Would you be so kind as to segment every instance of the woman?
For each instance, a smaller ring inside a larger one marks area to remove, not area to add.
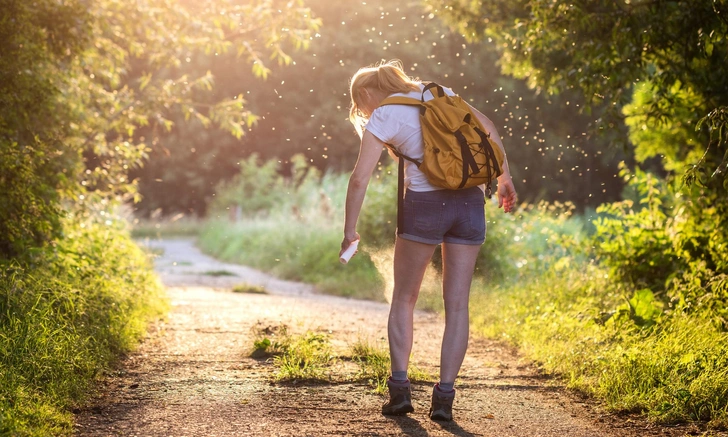
[[[445,310],[445,330],[441,348],[440,379],[433,389],[430,419],[448,421],[452,419],[452,405],[455,394],[454,383],[466,352],[469,333],[468,301],[472,277],[478,252],[485,238],[484,187],[474,187],[462,190],[444,190],[431,185],[415,164],[405,161],[405,194],[402,229],[398,229],[394,253],[394,287],[388,323],[388,333],[392,374],[388,380],[389,400],[382,408],[383,414],[398,415],[412,412],[411,393],[407,372],[413,339],[413,312],[425,271],[437,245],[442,243],[443,275],[443,295]],[[351,103],[350,118],[361,138],[359,157],[348,184],[342,252],[360,238],[356,226],[368,184],[385,143],[393,145],[401,154],[418,160],[422,160],[424,148],[417,107],[402,105],[378,105],[387,97],[394,94],[421,99],[423,84],[405,74],[399,61],[391,61],[371,67],[362,68],[353,76],[350,86]],[[516,202],[516,195],[506,159],[503,165],[503,173],[498,179],[498,201],[507,213],[512,211]],[[473,111],[502,150],[502,143],[492,122],[478,111]],[[428,91],[426,98],[432,98]]]

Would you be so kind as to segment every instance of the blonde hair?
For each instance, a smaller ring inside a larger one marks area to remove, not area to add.
[[[360,68],[352,78],[350,82],[350,89],[351,105],[349,118],[361,137],[364,126],[368,120],[369,116],[363,113],[360,108],[362,92],[365,88],[384,91],[387,95],[397,93],[406,93],[412,91],[420,91],[419,87],[420,81],[407,75],[404,71],[401,61],[396,59],[386,62],[382,62],[369,67]]]

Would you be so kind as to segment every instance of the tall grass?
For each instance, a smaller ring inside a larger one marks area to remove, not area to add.
[[[338,251],[341,240],[341,231],[334,226],[331,221],[299,221],[280,216],[250,219],[233,224],[224,220],[213,220],[207,223],[201,234],[198,244],[202,250],[220,259],[250,266],[272,273],[282,278],[316,284],[318,290],[331,294],[383,300],[382,281],[372,261],[365,253],[365,248],[356,256],[356,260],[348,265],[340,265],[338,258]]]
[[[65,237],[50,248],[35,253],[29,263],[8,262],[0,265],[0,435],[27,436],[65,435],[71,433],[72,421],[71,409],[81,404],[93,391],[94,381],[120,354],[133,348],[146,331],[147,324],[164,313],[166,306],[163,290],[152,272],[148,256],[135,245],[120,222],[109,221],[104,223],[68,221],[64,224]]]
[[[656,324],[639,326],[633,319],[639,315],[628,312],[626,301],[637,309],[648,302],[638,302],[610,280],[605,269],[585,263],[544,271],[542,275],[484,292],[475,292],[472,303],[474,329],[489,337],[502,339],[518,346],[525,355],[539,363],[545,371],[563,376],[570,386],[594,395],[603,400],[608,408],[617,411],[643,412],[659,422],[702,421],[716,427],[725,427],[728,419],[728,333],[720,330],[709,319],[683,314],[664,315]]]
[[[274,273],[282,278],[314,283],[320,291],[332,294],[382,300],[383,281],[369,255],[377,248],[364,238],[359,253],[349,265],[341,265],[337,259],[343,232],[343,207],[347,181],[346,175],[322,174],[309,167],[298,157],[294,158],[292,173],[288,178],[277,176],[271,163],[261,165],[254,156],[242,164],[241,175],[237,180],[220,187],[221,193],[211,207],[211,217],[200,232],[199,245],[202,250],[221,259],[251,266]],[[243,216],[238,220],[230,220],[230,210],[242,210]],[[253,189],[255,182],[262,185],[258,191]],[[387,230],[378,230],[384,234]]]

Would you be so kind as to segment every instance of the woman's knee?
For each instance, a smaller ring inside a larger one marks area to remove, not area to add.
[[[392,297],[392,305],[396,304],[408,308],[413,309],[418,299],[419,290],[415,290],[397,289],[395,286]]]
[[[444,309],[446,313],[459,314],[463,313],[467,316],[469,312],[469,303],[467,300],[463,302],[464,301],[454,301],[456,302],[445,300],[444,305]]]

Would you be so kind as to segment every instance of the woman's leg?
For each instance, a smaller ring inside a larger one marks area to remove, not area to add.
[[[398,237],[395,244],[394,261],[394,286],[388,322],[388,334],[392,371],[407,371],[413,340],[413,313],[425,271],[436,246],[412,241]]]
[[[458,373],[467,349],[469,333],[469,294],[476,261],[481,245],[467,245],[447,243],[443,243],[442,247],[443,267],[443,294],[445,309],[446,325],[441,349],[440,382],[453,383]]]

